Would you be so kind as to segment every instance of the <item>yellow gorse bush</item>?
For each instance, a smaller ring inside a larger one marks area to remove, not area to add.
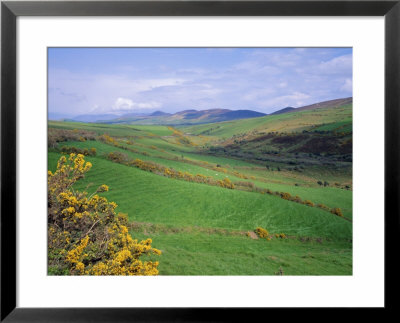
[[[343,214],[341,209],[339,208],[333,208],[332,210],[331,208],[331,213],[341,217],[343,217]]]
[[[254,231],[260,239],[261,238],[268,238],[269,234],[267,230],[261,227],[257,227]]]
[[[115,214],[116,204],[97,194],[108,191],[108,185],[101,185],[91,196],[86,192],[79,192],[72,189],[72,185],[83,176],[92,167],[91,163],[85,162],[83,154],[71,154],[68,158],[64,155],[59,159],[55,173],[48,171],[48,257],[49,273],[53,274],[86,275],[158,275],[158,261],[141,261],[140,256],[153,254],[160,255],[160,250],[151,247],[152,239],[140,241],[133,239],[128,230],[128,222],[126,214]]]
[[[314,207],[314,203],[313,202],[309,200],[305,200],[303,203],[308,206]]]

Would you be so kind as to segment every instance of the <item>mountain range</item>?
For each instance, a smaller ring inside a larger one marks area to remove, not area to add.
[[[113,124],[151,124],[155,125],[159,124],[178,125],[186,125],[219,122],[240,119],[244,119],[265,116],[266,114],[250,110],[211,109],[207,110],[195,110],[184,110],[173,114],[160,111],[156,111],[150,114],[127,114],[122,116],[118,116],[110,114],[100,115],[81,115],[65,121],[91,122]]]
[[[220,122],[241,119],[255,118],[260,117],[268,115],[267,114],[249,110],[210,109],[208,110],[197,110],[191,109],[173,113],[168,113],[161,111],[156,111],[149,114],[143,114],[131,113],[120,116],[113,114],[91,115],[90,114],[77,116],[70,119],[64,119],[64,121],[70,121],[94,123],[121,124],[164,125],[190,125]],[[352,97],[320,102],[298,108],[290,107],[286,107],[269,114],[273,115],[322,108],[337,107],[352,103]]]

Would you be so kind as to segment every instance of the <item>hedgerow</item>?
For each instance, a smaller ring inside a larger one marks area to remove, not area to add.
[[[303,203],[308,206],[314,207],[314,203],[313,202],[309,200],[305,200]]]
[[[96,156],[97,152],[96,148],[89,148],[91,149],[83,148],[85,149],[78,148],[74,146],[65,146],[61,147],[61,152],[65,154],[69,154],[73,153],[78,154],[82,154],[86,156]]]
[[[78,141],[95,140],[96,138],[96,133],[84,130],[77,130],[79,129],[70,130],[66,129],[48,128],[48,147],[53,148],[57,146],[59,142],[74,141]]]

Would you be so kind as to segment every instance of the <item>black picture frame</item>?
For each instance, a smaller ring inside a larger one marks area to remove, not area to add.
[[[248,311],[250,315],[265,315],[264,309],[233,309],[223,308],[209,309],[179,308],[68,308],[16,308],[17,293],[16,276],[17,269],[16,262],[16,137],[16,19],[20,16],[384,16],[385,20],[385,309],[396,309],[395,296],[390,292],[398,286],[398,274],[394,264],[397,253],[389,250],[396,247],[392,242],[399,234],[400,193],[399,188],[400,173],[399,169],[400,161],[399,137],[400,107],[400,0],[360,1],[291,1],[264,0],[260,1],[99,1],[65,2],[49,1],[43,2],[5,1],[1,3],[1,243],[1,322],[76,322],[181,321],[234,321],[239,319],[238,311]]]

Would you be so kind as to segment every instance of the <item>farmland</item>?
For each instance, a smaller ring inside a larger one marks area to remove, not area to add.
[[[118,205],[116,211],[128,214],[130,232],[135,239],[152,238],[154,247],[162,251],[160,256],[145,256],[160,262],[159,275],[352,275],[352,104],[348,104],[245,119],[194,125],[155,125],[90,123],[49,121],[48,169],[54,172],[60,156],[73,152],[86,154],[85,159],[93,164],[92,169],[74,185],[74,189],[91,193],[100,185],[106,184],[110,190],[101,194]],[[252,233],[258,226],[267,229],[270,235],[269,239],[259,238]]]

